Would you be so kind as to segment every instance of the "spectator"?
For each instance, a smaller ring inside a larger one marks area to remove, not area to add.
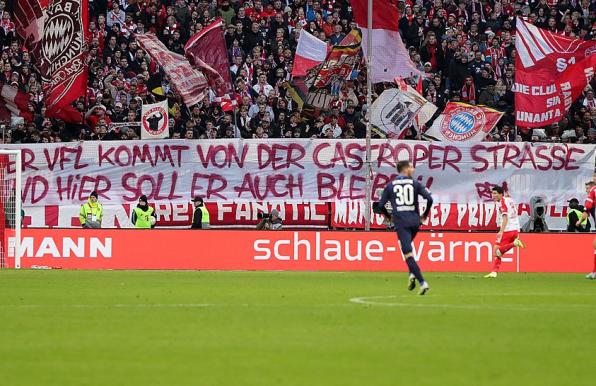
[[[57,120],[45,117],[44,99],[35,59],[24,46],[24,41],[16,34],[13,7],[0,0],[0,79],[5,86],[17,88],[29,95],[29,109],[34,115],[32,125],[25,128],[13,127],[6,137],[15,143],[136,138],[141,105],[166,98],[171,109],[171,138],[227,138],[232,135],[247,138],[278,138],[291,136],[295,138],[361,138],[365,134],[366,74],[359,59],[352,80],[337,83],[332,95],[337,111],[330,114],[323,111],[324,121],[318,121],[318,113],[303,112],[281,85],[291,77],[293,56],[302,27],[332,45],[338,45],[355,26],[349,0],[244,1],[224,0],[213,2],[192,0],[89,1],[89,78],[87,92],[72,104],[85,116],[85,127],[75,130]],[[427,0],[402,2],[393,0],[399,11],[398,27],[414,64],[429,75],[424,81],[422,94],[442,110],[448,101],[483,103],[505,112],[502,123],[514,121],[515,38],[515,16],[522,15],[538,26],[583,39],[595,39],[595,3],[588,0],[570,1],[533,0],[529,1]],[[223,18],[231,73],[238,98],[236,110],[225,116],[215,104],[212,89],[205,100],[187,110],[165,74],[136,43],[135,36],[146,31],[155,33],[170,50],[181,54],[188,39],[218,16]],[[596,143],[596,99],[592,90],[596,83],[594,79],[556,130],[548,129],[548,140]],[[510,140],[543,139],[537,131],[503,125],[495,137]],[[393,84],[378,84],[375,96]],[[111,122],[130,123],[129,127],[113,128]],[[337,126],[330,131],[331,115],[337,116]]]

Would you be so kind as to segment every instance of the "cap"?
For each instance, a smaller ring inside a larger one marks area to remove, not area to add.
[[[579,204],[579,200],[576,198],[570,198],[572,199],[568,200],[568,203],[571,204]]]
[[[93,191],[90,195],[90,197],[93,197],[98,198],[98,193],[95,191]]]
[[[195,197],[190,201],[195,202],[203,203],[203,198],[196,196],[198,197]]]
[[[426,62],[425,64],[424,62],[424,66],[431,66],[432,68],[432,64],[430,62]]]
[[[123,107],[123,104],[120,102],[116,102],[115,105],[115,107]]]
[[[146,195],[142,195],[139,197],[139,201],[147,202],[147,197]]]

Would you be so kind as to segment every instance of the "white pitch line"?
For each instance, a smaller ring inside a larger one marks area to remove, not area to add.
[[[415,303],[391,302],[387,302],[375,301],[383,299],[412,298],[416,295],[390,295],[388,296],[354,297],[349,299],[349,302],[363,305],[387,307],[437,308],[456,309],[471,309],[502,310],[525,311],[559,311],[562,309],[587,308],[594,309],[596,306],[588,304],[567,304],[561,305],[545,304],[544,307],[527,307],[523,305],[507,304],[498,305],[482,304],[453,304],[427,303],[420,298],[421,302]],[[436,295],[429,295],[435,298]]]
[[[44,305],[40,304],[4,304],[0,305],[1,308],[15,307],[16,308],[88,308],[202,308],[212,306],[211,304],[196,304],[192,303],[184,304],[159,304],[154,304],[58,304],[60,305],[52,304],[48,304]]]

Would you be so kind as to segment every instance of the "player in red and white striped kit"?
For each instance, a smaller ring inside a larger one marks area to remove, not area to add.
[[[494,249],[494,259],[493,268],[491,272],[484,277],[489,278],[496,278],[500,268],[501,262],[501,257],[508,251],[514,247],[525,248],[525,245],[519,238],[520,225],[517,211],[517,207],[512,198],[508,196],[504,196],[504,191],[502,187],[498,186],[494,186],[491,191],[493,200],[495,201],[497,209],[497,224],[499,227]]]
[[[586,191],[588,195],[585,202],[585,210],[581,217],[578,221],[576,225],[582,222],[590,216],[596,220],[595,207],[596,209],[596,173],[593,177],[593,181],[586,183]],[[594,250],[594,263],[593,267],[592,272],[585,277],[592,280],[596,279],[596,237],[593,242]]]

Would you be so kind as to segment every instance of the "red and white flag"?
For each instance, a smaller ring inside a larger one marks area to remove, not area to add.
[[[515,94],[516,124],[525,127],[541,127],[560,121],[565,115],[572,103],[581,93],[593,75],[596,62],[596,41],[589,41],[572,38],[536,27],[518,17],[515,45],[517,52],[514,90]]]
[[[376,0],[373,4],[372,43],[372,83],[391,82],[397,77],[407,78],[412,76],[421,74],[412,61],[399,33],[398,26],[399,17],[397,7],[388,0]],[[362,46],[366,59],[368,56],[368,49],[367,10],[368,0],[351,0],[355,20],[362,33]]]
[[[315,37],[304,29],[301,28],[293,64],[292,76],[295,77],[302,76],[306,76],[308,71],[325,61],[328,51],[328,45],[323,41]]]
[[[151,58],[157,62],[163,69],[166,74],[170,77],[172,86],[182,98],[187,106],[190,107],[202,101],[205,96],[205,90],[207,87],[207,81],[204,75],[199,71],[192,67],[188,60],[183,56],[168,50],[164,44],[153,34],[137,34],[136,38],[141,48],[147,52]]]
[[[169,137],[169,127],[168,104],[166,100],[152,104],[143,104],[141,116],[141,139],[161,139]]]
[[[50,113],[68,106],[75,100],[86,93],[88,74],[86,59],[88,51],[87,45],[88,17],[88,0],[53,0],[46,9],[44,13],[45,16],[43,34],[41,38],[41,55],[39,63],[46,108]]]
[[[185,54],[193,64],[206,74],[211,88],[215,91],[216,95],[221,96],[229,93],[233,91],[230,73],[230,68],[223,29],[223,20],[219,19],[208,26],[204,28],[190,39],[185,46]]]
[[[39,60],[39,53],[40,45],[44,32],[44,19],[45,21],[44,11],[48,6],[51,0],[20,0],[15,2],[14,15],[15,24],[17,33],[21,36],[24,41],[25,47],[28,47],[32,53],[35,60]]]
[[[0,120],[8,120],[12,116],[21,117],[29,122],[33,120],[33,114],[28,109],[28,105],[29,99],[27,94],[20,91],[16,88],[7,84],[0,83]]]
[[[472,141],[479,142],[484,140],[486,136],[493,128],[497,124],[503,113],[485,106],[475,106],[457,102],[448,102],[443,112],[434,122],[432,126],[424,135],[432,140],[457,142]]]
[[[235,107],[236,107],[238,103],[235,94],[234,95],[233,93],[234,97],[230,96],[230,94],[225,94],[224,96],[218,97],[215,98],[215,102],[220,104],[222,111],[226,112],[233,111]]]

